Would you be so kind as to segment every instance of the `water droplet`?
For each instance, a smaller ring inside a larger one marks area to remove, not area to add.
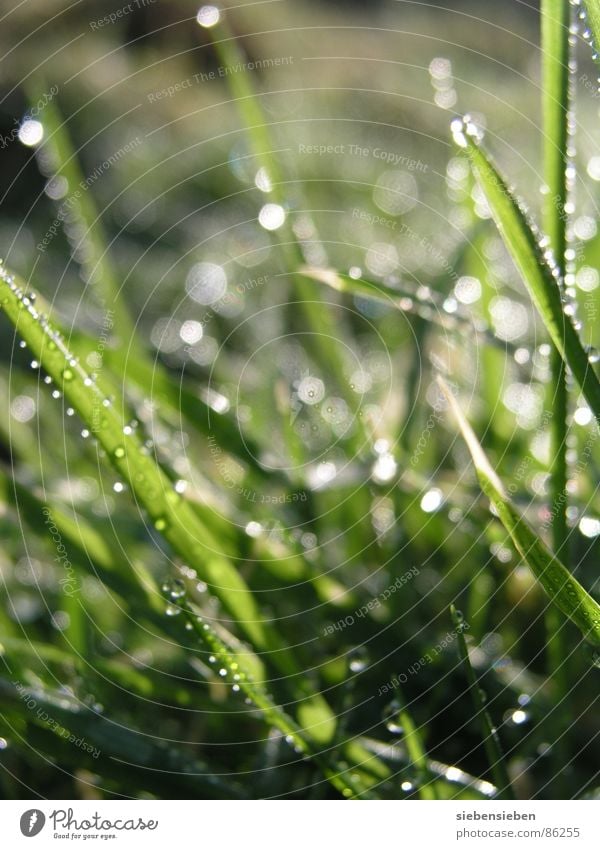
[[[593,364],[600,362],[600,351],[596,348],[592,346],[586,346],[586,352],[588,356],[589,362]]]
[[[387,730],[396,735],[400,735],[404,733],[404,730],[399,720],[399,715],[402,709],[401,703],[397,700],[393,700],[385,709],[383,714],[385,723]]]
[[[126,456],[125,455],[125,449],[123,446],[119,446],[114,450],[113,455],[116,459],[121,459]]]
[[[31,119],[25,119],[19,128],[18,133],[19,141],[26,146],[31,147],[35,147],[42,141],[44,133],[43,125],[39,121]]]
[[[168,526],[166,519],[162,517],[160,517],[154,521],[154,526],[158,532],[162,532],[166,530]]]
[[[165,609],[166,616],[173,617],[178,616],[181,612],[181,608],[174,604],[168,603]]]
[[[173,579],[170,583],[168,587],[168,592],[171,599],[175,600],[183,598],[186,594],[186,587],[184,583],[181,579]]]
[[[70,369],[69,368],[65,368],[62,373],[62,376],[64,380],[68,382],[72,380],[73,380],[74,376],[75,376],[74,372]]]
[[[286,213],[284,209],[280,204],[268,203],[263,206],[259,212],[258,221],[263,228],[269,231],[274,231],[278,229],[285,223]]]
[[[358,674],[368,668],[370,662],[370,658],[367,650],[363,647],[358,647],[350,652],[349,657],[349,668],[351,672]]]
[[[202,27],[207,29],[213,27],[219,22],[221,15],[219,8],[213,5],[205,5],[200,8],[196,17],[197,23]]]

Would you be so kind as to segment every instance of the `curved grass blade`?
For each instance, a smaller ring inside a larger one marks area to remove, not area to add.
[[[439,385],[447,399],[471,454],[482,490],[489,499],[502,523],[510,535],[515,546],[524,561],[528,565],[554,605],[575,623],[587,640],[596,647],[600,647],[600,606],[532,530],[512,503],[496,473],[491,466],[475,434],[446,383],[438,377]]]
[[[427,755],[420,731],[407,707],[403,696],[397,688],[397,694],[393,704],[394,710],[393,719],[403,731],[403,740],[410,764],[415,770],[419,780],[418,788],[419,798],[426,800],[434,800],[438,798],[435,788],[435,782],[429,780],[429,774],[427,766]]]
[[[306,735],[302,728],[275,703],[262,685],[256,683],[238,656],[234,656],[220,638],[215,630],[195,611],[186,598],[182,597],[176,600],[202,642],[211,653],[214,661],[222,665],[221,674],[224,680],[231,685],[234,692],[240,691],[244,693],[249,701],[259,709],[267,722],[282,733],[285,740],[299,754],[309,757],[318,764],[329,781],[345,798],[368,797],[368,788],[364,786],[359,775],[354,771],[338,767],[334,759],[327,753],[322,753]],[[313,730],[312,737],[319,738],[319,732]]]
[[[485,702],[470,660],[464,633],[464,624],[462,616],[452,604],[450,608],[451,615],[456,632],[460,656],[464,666],[475,711],[475,715],[479,722],[489,765],[497,787],[499,798],[510,799],[515,798],[497,731],[494,727],[486,707]]]
[[[60,203],[60,209],[68,212],[69,217],[81,225],[76,228],[78,243],[72,245],[74,254],[81,258],[82,272],[88,282],[94,283],[104,307],[114,313],[114,327],[119,338],[129,344],[135,344],[134,326],[123,298],[121,287],[107,249],[107,241],[103,225],[87,181],[81,169],[76,152],[72,144],[63,118],[54,99],[46,99],[42,118],[46,137],[40,150],[45,164],[39,166],[46,171],[51,163],[53,179],[63,179],[69,190]],[[44,86],[39,82],[30,86],[29,99],[32,104],[39,103]]]
[[[589,24],[590,35],[587,39],[592,47],[593,57],[598,65],[600,62],[598,55],[598,46],[600,43],[600,0],[573,0],[573,5],[579,8],[579,16],[583,23],[583,27],[587,29],[586,24]]]
[[[30,688],[19,682],[0,679],[0,704],[4,716],[15,717],[25,721],[28,741],[34,749],[50,754],[61,764],[69,760],[76,769],[85,765],[92,771],[122,779],[126,775],[132,786],[147,786],[163,793],[165,783],[188,798],[191,793],[207,794],[207,798],[239,798],[243,796],[235,783],[226,782],[211,774],[207,765],[184,754],[170,745],[162,743],[110,720],[87,707],[83,707],[77,701],[41,688]],[[85,745],[65,746],[64,739],[70,735]]]
[[[569,158],[570,60],[570,30],[571,8],[569,0],[541,0],[542,62],[543,170],[546,191],[543,200],[543,228],[548,237],[550,247],[564,277],[566,265],[569,181],[567,177]],[[567,513],[568,503],[567,480],[567,434],[568,396],[565,366],[559,350],[552,344],[550,367],[552,376],[551,417],[549,428],[551,441],[549,470],[552,507],[552,550],[569,566]],[[562,776],[562,765],[568,761],[565,731],[570,726],[569,695],[570,690],[564,629],[561,629],[561,612],[551,604],[545,613],[548,673],[555,679],[566,708],[553,721],[556,744],[553,750],[556,776]],[[562,796],[567,792],[567,787],[556,788]]]
[[[310,346],[316,361],[327,366],[336,378],[345,401],[353,411],[357,411],[356,398],[348,391],[344,371],[344,363],[336,345],[331,345],[331,338],[340,338],[339,316],[335,319],[328,304],[321,302],[320,296],[302,274],[297,273],[295,269],[305,261],[303,247],[292,226],[287,211],[290,205],[286,198],[284,175],[272,141],[270,125],[262,107],[260,97],[251,80],[251,75],[246,69],[247,57],[239,45],[239,39],[234,36],[225,15],[221,13],[216,24],[209,27],[208,32],[220,62],[226,71],[226,80],[245,128],[250,148],[267,180],[273,200],[286,211],[284,223],[274,234],[278,241],[300,299],[298,305],[311,329]],[[357,416],[356,420],[360,433],[360,437],[350,436],[351,447],[359,456],[363,456],[368,438],[362,418]]]
[[[510,344],[500,340],[488,329],[479,329],[473,322],[470,316],[459,312],[452,315],[445,313],[442,305],[443,297],[438,303],[432,295],[431,301],[420,301],[416,289],[409,289],[405,283],[402,289],[390,286],[381,281],[376,281],[361,277],[353,277],[335,269],[306,266],[301,266],[296,273],[323,284],[339,292],[357,297],[374,299],[405,313],[414,315],[450,331],[462,329],[480,334],[487,344],[500,348],[504,351],[510,350]]]
[[[40,315],[23,289],[16,284],[13,277],[2,268],[0,272],[0,305],[32,352],[94,435],[113,466],[128,483],[137,503],[144,508],[154,526],[187,563],[192,565],[258,649],[277,648],[277,643],[261,619],[259,611],[248,588],[235,567],[219,553],[219,543],[198,518],[191,506],[177,493],[168,477],[145,451],[135,432],[128,432],[124,422],[109,400],[68,349],[63,339],[44,316]]]
[[[15,282],[13,277],[0,268],[0,304],[33,353],[95,436],[113,466],[128,483],[136,502],[144,508],[155,528],[206,583],[248,638],[255,649],[269,652],[269,659],[281,672],[292,678],[303,698],[303,704],[299,716],[304,725],[304,715],[312,722],[316,710],[320,718],[317,727],[325,739],[332,738],[335,728],[335,718],[325,699],[311,690],[309,684],[287,646],[271,625],[262,618],[252,594],[233,563],[221,554],[219,541],[199,518],[192,505],[181,497],[166,474],[145,451],[136,433],[125,427],[122,418],[99,388],[68,350],[62,337],[36,309],[31,300]]]
[[[596,418],[600,421],[600,383],[569,315],[564,313],[559,272],[551,255],[503,178],[481,147],[479,131],[469,119],[455,119],[452,126],[456,143],[466,149],[476,176],[485,195],[497,226],[553,342],[565,363],[571,370]]]

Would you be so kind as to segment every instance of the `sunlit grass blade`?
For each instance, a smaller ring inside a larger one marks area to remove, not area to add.
[[[312,692],[293,655],[268,621],[264,620],[251,592],[234,564],[221,554],[220,542],[199,518],[192,505],[182,497],[164,471],[145,450],[137,434],[129,428],[107,398],[67,348],[64,340],[47,319],[39,314],[29,298],[6,271],[2,269],[0,303],[31,352],[36,357],[95,436],[111,464],[128,483],[137,503],[144,508],[154,527],[183,559],[206,583],[256,650],[267,651],[269,661],[284,674],[293,677],[303,700],[300,716],[307,715],[312,724],[315,711],[320,718],[316,728],[330,739],[335,727],[335,718],[323,697]]]
[[[60,209],[68,211],[69,216],[82,226],[69,228],[69,232],[76,232],[79,241],[73,245],[73,251],[81,260],[84,277],[94,288],[104,309],[114,315],[114,328],[124,351],[128,345],[135,345],[134,327],[128,308],[124,302],[120,284],[107,247],[108,243],[101,218],[94,201],[93,194],[80,166],[78,157],[55,99],[47,99],[42,118],[45,132],[45,138],[39,154],[46,175],[64,182],[67,192],[60,202]],[[44,87],[39,83],[28,86],[31,104],[39,103]]]
[[[516,548],[554,604],[578,626],[586,640],[595,646],[600,646],[600,606],[532,530],[511,501],[496,473],[491,466],[475,434],[446,383],[440,379],[439,383],[450,405],[471,454],[482,490],[489,499],[495,511],[509,534]]]
[[[456,142],[466,149],[476,176],[485,195],[497,226],[552,340],[563,360],[570,368],[596,418],[600,421],[600,383],[569,315],[565,312],[559,280],[559,273],[550,254],[541,241],[523,209],[504,180],[481,147],[478,129],[467,119],[456,119],[452,124]]]
[[[497,788],[490,782],[476,777],[455,766],[428,757],[426,766],[428,779],[437,781],[438,788],[446,784],[450,787],[458,786],[476,794],[477,798],[492,798],[497,796]],[[396,742],[389,744],[370,738],[364,737],[359,740],[367,750],[374,752],[384,761],[395,764],[400,763],[404,764],[410,762],[408,752],[401,742]],[[455,798],[454,792],[451,797]]]
[[[408,754],[410,764],[414,767],[418,781],[418,794],[421,799],[432,800],[437,798],[435,783],[430,780],[427,764],[427,756],[421,733],[405,703],[404,698],[397,689],[396,697],[392,705],[393,712],[390,719],[396,723],[402,734],[402,738]]]
[[[320,293],[301,275],[296,273],[296,268],[305,261],[303,248],[290,221],[289,211],[290,203],[287,197],[283,171],[272,138],[270,126],[262,106],[259,94],[251,80],[251,74],[246,70],[247,58],[232,33],[225,14],[221,13],[218,22],[208,29],[212,43],[226,73],[226,79],[245,128],[249,144],[270,189],[269,196],[286,212],[283,224],[273,232],[278,241],[289,272],[293,277],[296,290],[300,298],[298,307],[304,315],[311,330],[309,346],[313,349],[315,358],[320,365],[326,365],[336,378],[340,386],[340,392],[352,410],[357,408],[356,399],[348,389],[344,371],[344,364],[339,352],[339,346],[335,341],[340,335],[341,328],[338,317],[337,326],[330,305],[321,303]],[[356,419],[362,437],[351,437],[354,451],[359,454],[364,450],[365,430],[361,417]]]
[[[542,0],[541,13],[542,37],[542,82],[543,160],[545,191],[543,202],[543,227],[562,277],[566,270],[569,139],[570,35],[571,6],[569,0]],[[567,428],[568,398],[565,367],[560,351],[553,344],[550,363],[552,379],[550,434],[550,486],[552,502],[552,546],[554,553],[569,565],[567,514],[568,505],[567,488]],[[565,633],[561,626],[561,613],[553,604],[545,612],[548,672],[554,676],[563,698],[568,699],[569,687],[566,662]],[[568,705],[558,719],[554,719],[556,730],[555,762],[557,775],[568,758],[565,751],[565,736],[563,732],[570,722]]]
[[[273,641],[249,590],[235,567],[221,555],[219,543],[200,521],[192,508],[175,489],[167,476],[143,447],[137,434],[127,429],[126,424],[108,399],[69,350],[64,340],[44,316],[40,315],[22,288],[2,269],[0,302],[7,316],[28,345],[30,351],[61,390],[104,450],[111,464],[128,483],[136,500],[146,511],[154,527],[208,584],[257,648],[274,647]]]
[[[420,300],[415,290],[387,285],[385,282],[359,277],[354,277],[336,269],[307,266],[301,266],[297,273],[325,285],[334,290],[354,297],[374,299],[407,314],[411,314],[449,331],[457,331],[476,332],[487,344],[507,350],[511,344],[500,340],[488,329],[479,329],[469,316],[458,313],[451,315],[444,313],[442,302]]]
[[[462,616],[456,609],[454,605],[451,605],[450,612],[456,632],[460,657],[464,666],[471,696],[475,710],[475,714],[480,726],[488,761],[500,798],[514,798],[514,793],[507,770],[505,758],[498,735],[489,715],[482,692],[470,660],[464,632],[464,624]]]
[[[97,773],[122,779],[127,776],[133,789],[142,783],[149,788],[164,792],[165,783],[188,798],[191,794],[206,794],[207,798],[236,798],[242,795],[234,784],[211,775],[207,765],[184,754],[174,747],[111,721],[76,700],[39,687],[32,688],[17,680],[0,680],[0,708],[10,726],[15,721],[25,722],[28,743],[34,750],[71,763],[74,768],[80,769],[84,766]],[[80,740],[79,745],[65,745],[64,740],[70,736],[72,740]]]
[[[593,55],[596,62],[599,62],[597,51],[600,43],[600,0],[573,0],[573,4],[579,12],[584,28],[588,23],[591,35],[588,39],[593,47]]]
[[[299,754],[310,757],[321,766],[323,772],[331,783],[346,798],[368,795],[368,789],[354,771],[341,769],[327,751],[323,752],[307,737],[306,732],[273,701],[271,697],[260,684],[255,683],[244,667],[240,659],[232,654],[209,623],[197,613],[184,597],[175,600],[184,612],[188,620],[201,640],[217,662],[221,665],[223,678],[234,690],[243,692],[253,705],[261,711],[264,718],[271,726],[279,730],[288,744]],[[313,713],[315,723],[320,722],[318,711]],[[313,736],[318,739],[321,734],[313,729]],[[327,716],[320,721],[328,721]]]

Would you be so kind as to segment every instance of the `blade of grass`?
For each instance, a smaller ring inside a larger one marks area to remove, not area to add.
[[[136,501],[147,513],[154,526],[186,563],[193,567],[220,600],[255,648],[268,652],[268,659],[282,672],[293,679],[303,700],[298,716],[309,716],[308,724],[313,724],[316,711],[320,718],[316,728],[323,738],[332,738],[335,728],[335,718],[324,697],[312,691],[295,658],[271,625],[263,620],[252,594],[233,563],[219,553],[219,542],[199,519],[191,504],[183,499],[164,472],[144,450],[136,431],[125,433],[122,418],[83,368],[72,356],[63,339],[46,318],[40,315],[31,300],[2,266],[0,273],[0,304],[33,355],[62,390],[72,406],[94,434],[112,465],[127,482]]]
[[[563,279],[566,271],[568,175],[570,56],[570,0],[542,0],[541,10],[542,42],[542,106],[543,128],[543,166],[546,192],[543,207],[543,227]],[[567,488],[567,462],[566,458],[568,401],[565,366],[559,350],[553,343],[550,364],[553,390],[550,429],[551,444],[550,485],[552,508],[552,547],[555,555],[561,557],[568,567]],[[568,762],[565,731],[570,725],[568,705],[569,684],[566,659],[565,634],[559,609],[551,605],[545,612],[548,674],[554,678],[565,707],[554,721],[555,757],[555,772],[558,777],[563,765]],[[563,787],[562,797],[567,792]]]
[[[26,721],[28,730],[38,729],[39,733],[27,733],[28,742],[36,750],[50,754],[60,763],[69,762],[80,770],[84,765],[93,771],[123,779],[127,774],[133,788],[142,783],[164,793],[164,783],[188,797],[192,792],[206,794],[208,798],[237,798],[241,796],[236,785],[212,775],[206,764],[191,758],[172,746],[155,741],[146,734],[137,733],[98,714],[88,707],[82,707],[77,701],[41,688],[30,689],[21,682],[0,679],[0,703],[4,716],[16,716]],[[64,746],[64,739],[70,735],[75,739],[83,740],[85,745]]]
[[[38,360],[94,435],[112,465],[128,483],[137,503],[145,509],[153,525],[186,562],[193,566],[258,649],[275,647],[251,594],[235,567],[219,554],[219,543],[200,521],[191,506],[176,491],[165,473],[145,451],[135,432],[124,432],[125,423],[109,400],[68,349],[64,340],[44,316],[40,315],[25,292],[2,267],[0,274],[0,304],[31,352]]]
[[[589,23],[589,27],[591,32],[591,36],[588,40],[592,46],[593,50],[593,56],[597,63],[600,61],[598,57],[598,46],[600,43],[600,0],[574,0],[574,5],[579,8],[579,13],[585,28],[585,22]]]
[[[330,344],[340,336],[339,318],[335,324],[328,306],[320,301],[320,295],[296,270],[304,261],[303,250],[290,223],[287,208],[284,177],[274,150],[268,123],[260,102],[260,98],[251,81],[251,74],[246,70],[247,58],[239,45],[239,41],[231,31],[225,15],[221,13],[216,24],[208,29],[211,40],[220,62],[228,72],[225,76],[246,131],[250,146],[261,168],[268,176],[273,200],[286,211],[285,223],[273,233],[278,240],[300,298],[297,306],[305,316],[312,331],[310,341],[317,362],[325,364],[335,376],[344,399],[353,411],[357,413],[357,400],[349,390],[337,344]],[[362,439],[351,438],[352,449],[362,455],[367,434],[361,418],[356,417]]]
[[[574,622],[588,641],[596,647],[600,646],[600,606],[558,559],[535,534],[512,503],[496,473],[491,466],[475,434],[446,383],[438,377],[441,389],[448,401],[473,460],[482,491],[489,499],[502,523],[510,535],[517,550],[548,595],[552,603]]]
[[[68,211],[69,216],[77,220],[82,225],[77,228],[79,243],[73,246],[73,253],[81,257],[82,270],[87,280],[93,283],[103,308],[114,313],[114,325],[121,343],[120,347],[126,350],[126,345],[137,344],[133,323],[121,292],[121,288],[106,246],[107,241],[103,225],[91,192],[79,164],[78,156],[71,142],[66,126],[55,99],[47,100],[42,117],[45,132],[44,141],[37,154],[48,164],[52,164],[52,176],[64,179],[68,188],[67,194],[60,202],[60,207]],[[29,87],[29,100],[34,105],[39,102],[45,87],[40,80]]]
[[[478,129],[467,119],[457,119],[452,123],[456,142],[466,149],[476,176],[486,197],[496,224],[553,342],[565,363],[571,370],[596,418],[600,421],[600,381],[595,373],[570,317],[564,312],[559,281],[559,273],[548,250],[544,246],[522,207],[509,189],[505,181],[481,147]]]
[[[418,793],[420,798],[426,800],[433,800],[437,799],[434,781],[430,780],[427,755],[420,731],[407,707],[403,696],[397,687],[395,702],[395,715],[398,725],[402,728],[403,740],[409,759],[410,764],[414,767],[418,780]]]
[[[508,799],[515,798],[497,731],[493,725],[489,714],[474,670],[471,664],[464,634],[464,624],[462,616],[452,604],[450,610],[453,623],[455,627],[460,656],[464,666],[471,696],[475,710],[475,717],[479,722],[487,757],[493,777],[497,787],[499,798]]]
[[[474,331],[484,339],[486,343],[496,347],[500,347],[503,351],[510,350],[510,344],[500,340],[488,329],[479,330],[468,316],[459,314],[450,315],[444,312],[442,303],[432,299],[431,303],[419,301],[416,290],[392,287],[380,281],[371,280],[363,277],[357,278],[331,268],[326,269],[302,265],[296,272],[340,292],[357,297],[365,297],[375,299],[404,313],[413,314],[446,330],[464,329],[469,332]]]
[[[300,726],[279,707],[261,685],[257,684],[239,661],[229,650],[219,637],[215,630],[196,612],[184,596],[176,601],[202,642],[222,666],[226,674],[222,676],[227,683],[231,682],[232,688],[241,690],[246,696],[261,712],[266,721],[280,732],[297,753],[312,758],[321,768],[324,774],[335,788],[346,798],[363,797],[368,796],[368,790],[355,771],[339,768],[335,761],[326,751],[322,752],[308,739]]]

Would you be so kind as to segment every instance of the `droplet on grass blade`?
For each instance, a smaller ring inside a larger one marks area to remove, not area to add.
[[[210,28],[216,25],[220,21],[221,13],[218,7],[213,5],[205,5],[200,8],[195,19],[199,25],[204,28]]]

